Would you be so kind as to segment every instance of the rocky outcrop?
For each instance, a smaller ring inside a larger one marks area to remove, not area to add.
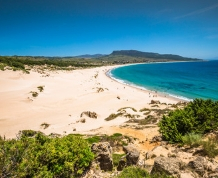
[[[113,167],[112,152],[112,148],[108,142],[102,142],[98,143],[94,143],[91,148],[92,152],[94,152],[96,155],[96,161],[98,161],[100,166],[101,170],[108,171],[112,171]]]
[[[188,166],[190,166],[193,170],[194,168],[194,171],[198,173],[198,174],[202,176],[206,173],[204,172],[210,167],[208,167],[206,158],[200,156],[198,157],[194,160],[189,162]]]
[[[136,165],[139,159],[140,153],[136,148],[134,145],[127,145],[129,146],[125,146],[123,147],[125,152],[126,152],[126,162],[128,166],[131,165]]]
[[[97,113],[89,111],[85,111],[81,113],[80,117],[84,117],[82,116],[85,115],[91,118],[95,118],[96,120],[97,116]]]
[[[176,158],[159,157],[156,157],[154,161],[154,165],[152,169],[151,174],[158,173],[162,174],[164,173],[168,175],[174,176],[175,177],[179,177],[181,171],[180,170],[184,164],[183,163],[183,162]]]

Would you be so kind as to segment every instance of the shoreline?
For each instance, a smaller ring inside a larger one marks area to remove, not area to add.
[[[106,76],[114,81],[115,81],[124,85],[135,88],[139,90],[140,90],[147,92],[155,94],[153,95],[157,95],[157,94],[162,97],[169,97],[169,98],[177,100],[179,102],[189,102],[193,100],[182,96],[175,96],[169,93],[164,93],[157,90],[158,91],[147,89],[148,88],[138,86],[134,84],[130,84],[115,78],[110,75],[111,71],[117,68],[124,67],[132,65],[136,65],[149,64],[154,64],[152,63],[138,63],[136,64],[130,64],[120,65],[110,69],[107,71],[105,73]],[[166,63],[164,62],[154,62],[157,63]],[[166,62],[169,63],[175,63],[173,62]],[[179,61],[182,62],[184,61]],[[185,60],[184,62],[186,62]]]

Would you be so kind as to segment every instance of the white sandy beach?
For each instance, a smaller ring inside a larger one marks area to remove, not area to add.
[[[110,67],[101,67],[97,68],[68,71],[49,72],[49,76],[35,72],[31,72],[30,74],[25,74],[20,71],[0,71],[0,135],[9,138],[14,138],[19,131],[25,129],[39,130],[47,134],[54,133],[62,134],[77,133],[94,133],[98,132],[105,133],[110,133],[117,130],[121,124],[128,120],[128,118],[120,117],[110,121],[103,120],[112,113],[116,113],[117,110],[123,107],[133,107],[138,110],[148,106],[151,100],[158,100],[163,103],[177,103],[178,99],[168,97],[160,96],[158,94],[138,89],[116,82],[105,75],[105,72],[114,67],[108,66]],[[80,116],[83,111],[87,111],[96,112],[98,116],[97,119],[90,118],[85,116],[81,118]],[[51,125],[47,129],[43,129],[40,125],[45,122]],[[35,91],[40,94],[36,97],[32,97],[31,91]],[[40,92],[37,88],[39,86],[44,86],[44,91]],[[85,123],[77,122],[83,118],[87,119]],[[97,92],[98,88],[103,88],[103,92]],[[72,130],[76,128],[76,132]],[[158,95],[155,97],[152,95]]]

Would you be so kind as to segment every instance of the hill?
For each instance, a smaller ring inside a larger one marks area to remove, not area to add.
[[[135,57],[147,58],[156,59],[165,59],[169,60],[184,61],[193,61],[200,60],[200,59],[184,57],[178,55],[168,54],[163,54],[148,52],[143,52],[135,50],[119,50],[117,51],[113,51],[110,55],[116,56],[119,55],[119,56],[121,55]]]

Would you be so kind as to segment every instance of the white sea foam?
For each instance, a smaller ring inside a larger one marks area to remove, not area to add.
[[[116,69],[114,68],[112,69],[108,71],[107,71],[106,75],[112,79],[116,81],[125,85],[126,85],[142,90],[149,91],[153,91],[155,90],[148,89],[144,87],[140,86],[137,85],[126,81],[121,79],[119,79],[113,76],[112,71],[112,70]],[[183,96],[179,96],[174,94],[162,92],[160,91],[158,91],[158,93],[164,96],[168,96],[179,99],[184,101],[188,101],[187,102],[194,100],[193,99],[187,98]]]

